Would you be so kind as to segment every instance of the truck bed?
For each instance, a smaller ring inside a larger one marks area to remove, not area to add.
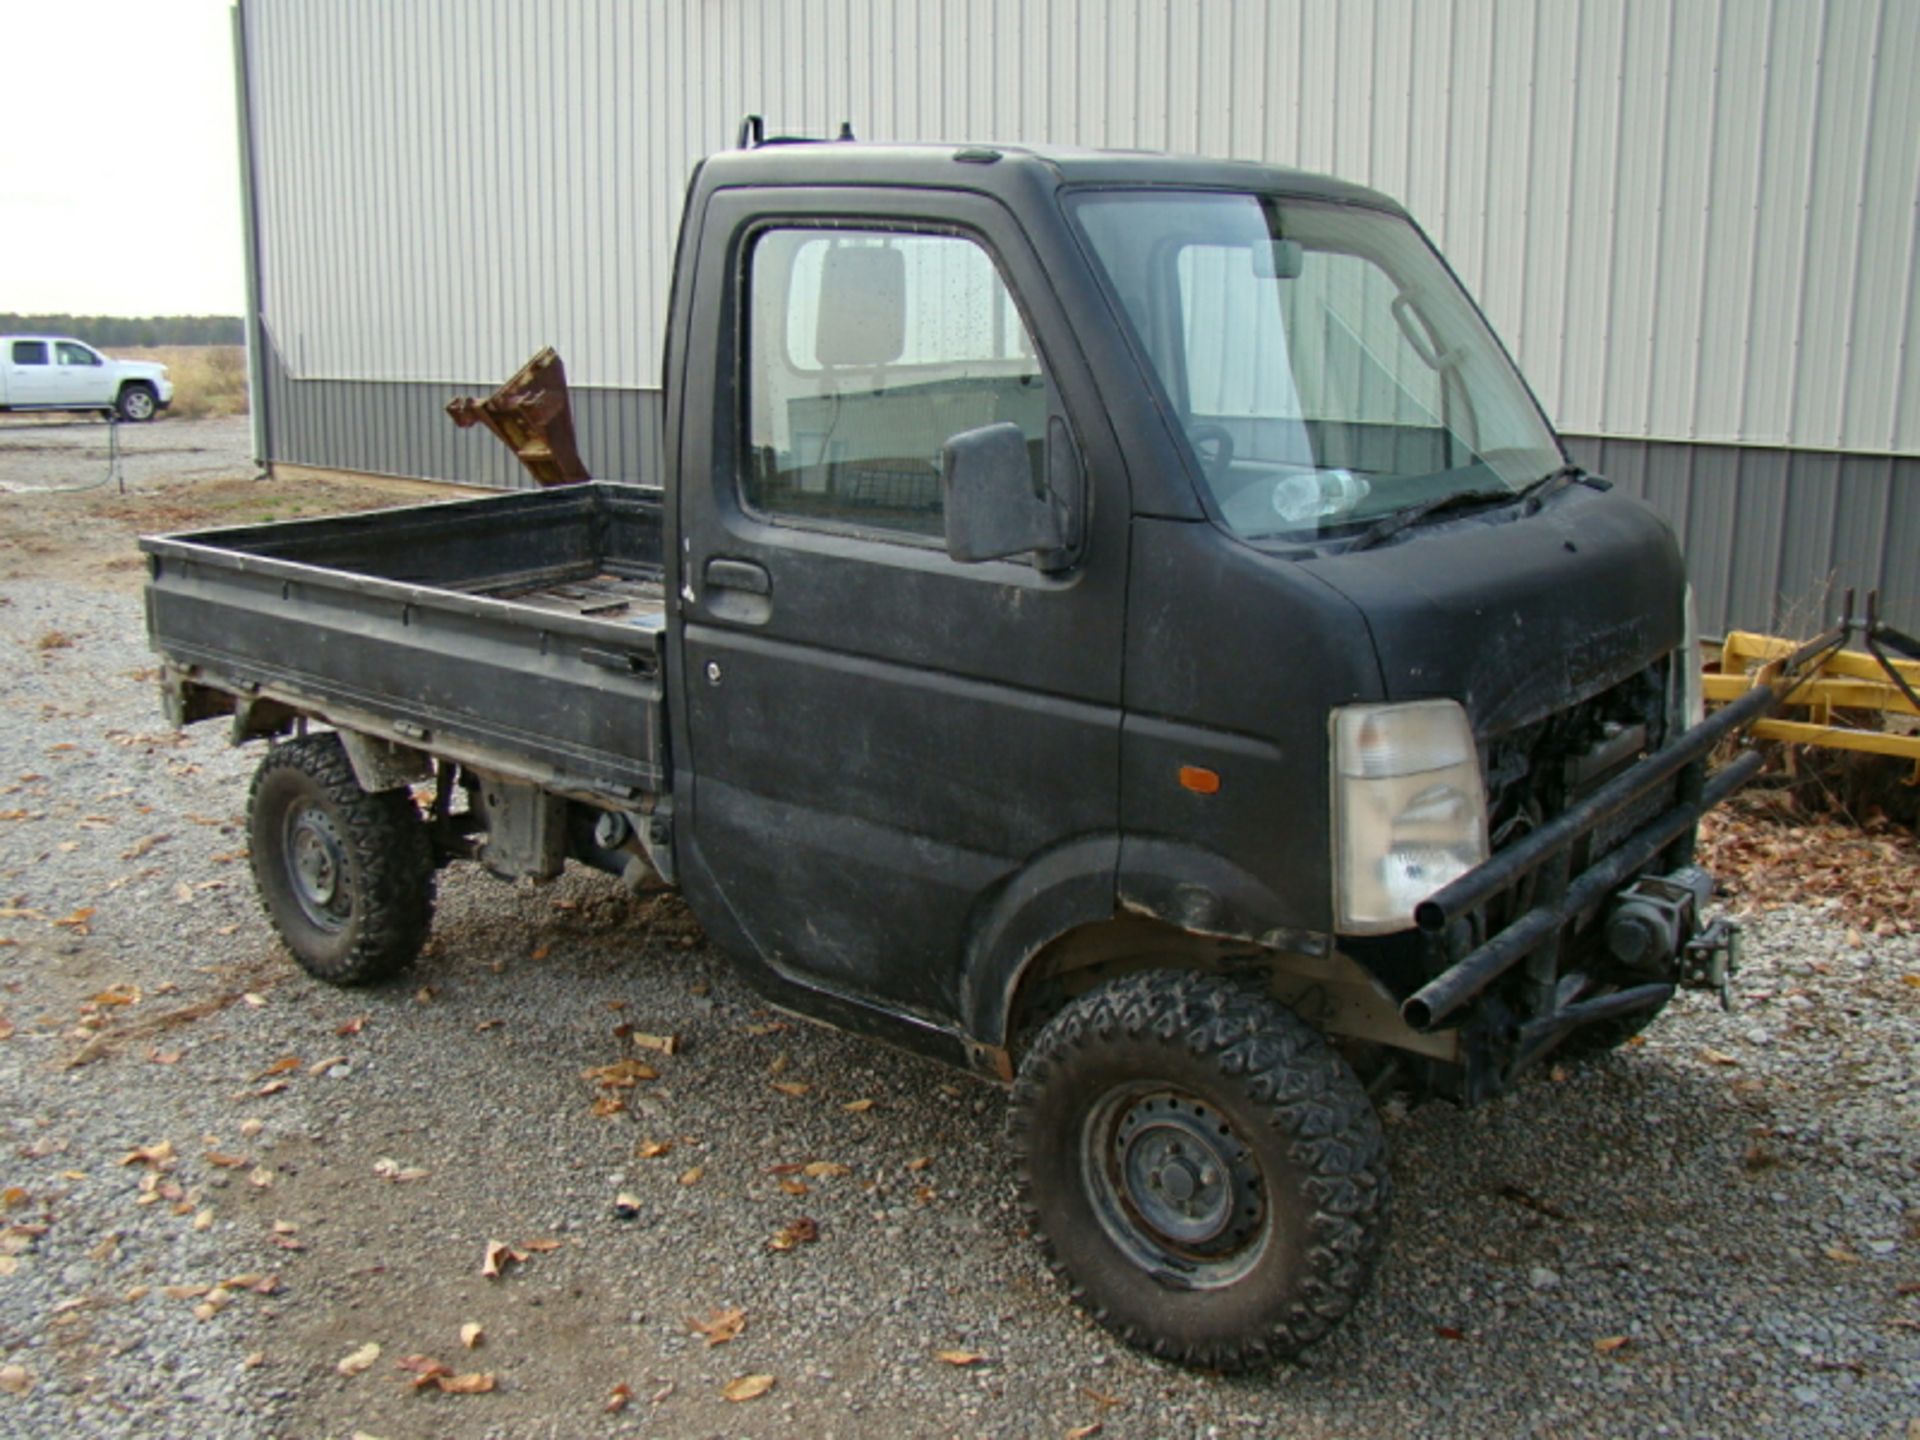
[[[353,729],[582,797],[629,803],[665,786],[662,693],[665,597],[662,587],[662,501],[656,488],[596,483],[295,522],[142,538],[150,569],[147,606],[150,640],[166,661],[181,719],[263,699]]]

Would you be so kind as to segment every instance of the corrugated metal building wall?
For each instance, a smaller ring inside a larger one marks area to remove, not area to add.
[[[486,435],[453,430],[439,409],[449,395],[488,390],[544,342],[560,348],[576,388],[583,450],[596,474],[639,478],[656,462],[658,353],[681,193],[697,158],[729,142],[743,113],[765,112],[774,129],[830,134],[844,117],[871,138],[1016,140],[1198,151],[1325,170],[1396,194],[1416,213],[1475,292],[1580,458],[1656,504],[1683,532],[1708,624],[1769,624],[1780,601],[1799,605],[1828,578],[1882,587],[1892,613],[1920,624],[1920,86],[1920,5],[1908,0],[1144,0],[655,0],[333,0],[242,0],[266,456],[277,461],[499,484],[520,483],[513,461]]]

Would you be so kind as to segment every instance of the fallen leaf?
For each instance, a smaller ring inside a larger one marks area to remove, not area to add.
[[[802,1196],[810,1194],[810,1187],[800,1180],[790,1177],[780,1177],[777,1182],[781,1190],[789,1195]]]
[[[24,1188],[17,1186],[10,1186],[4,1190],[0,1190],[0,1209],[10,1210],[25,1205],[29,1199],[29,1194]]]
[[[739,1335],[744,1325],[745,1313],[743,1309],[736,1308],[716,1312],[705,1320],[689,1316],[687,1322],[694,1332],[704,1336],[708,1347],[730,1342]]]
[[[316,1077],[321,1076],[336,1066],[348,1064],[350,1058],[342,1054],[324,1059],[308,1067],[308,1075]]]
[[[527,1253],[500,1242],[489,1241],[486,1246],[481,1273],[484,1278],[500,1278],[508,1265],[523,1262],[529,1258]]]
[[[695,1166],[688,1169],[678,1176],[678,1183],[684,1186],[690,1186],[698,1182],[704,1174],[704,1166]]]
[[[803,1216],[774,1232],[768,1243],[768,1248],[775,1251],[790,1251],[800,1244],[817,1242],[818,1236],[818,1225],[811,1218]]]
[[[657,1079],[659,1073],[647,1063],[631,1059],[624,1059],[608,1065],[593,1068],[583,1072],[582,1078],[603,1088],[616,1089],[630,1088],[640,1081]]]
[[[215,1222],[215,1214],[211,1208],[205,1208],[195,1214],[192,1223],[192,1229],[199,1233],[210,1229]]]
[[[675,1035],[657,1035],[638,1032],[632,1032],[629,1038],[636,1047],[656,1052],[671,1057],[677,1053],[679,1038]]]
[[[671,1143],[648,1139],[642,1142],[636,1147],[635,1153],[638,1158],[658,1158],[669,1154],[672,1148]]]
[[[1719,1066],[1738,1066],[1740,1062],[1737,1057],[1711,1047],[1704,1047],[1700,1053],[1700,1058],[1708,1063]]]
[[[924,1171],[932,1162],[932,1156],[921,1156],[906,1162],[906,1168],[910,1171]]]
[[[1457,1342],[1465,1341],[1466,1337],[1465,1333],[1457,1327],[1449,1326],[1435,1326],[1435,1332],[1438,1337]]]
[[[764,1036],[787,1031],[792,1028],[789,1022],[782,1021],[775,1021],[766,1023],[750,1024],[745,1027],[745,1032],[752,1036]]]
[[[254,1097],[264,1098],[277,1094],[287,1089],[289,1083],[285,1077],[270,1080],[253,1092]]]
[[[373,1169],[376,1175],[391,1182],[398,1183],[408,1183],[426,1178],[431,1172],[421,1167],[403,1166],[389,1157],[380,1157],[374,1162]]]
[[[849,1167],[838,1162],[814,1161],[806,1164],[803,1168],[803,1173],[811,1178],[821,1178],[848,1175],[850,1171]]]
[[[527,1251],[535,1253],[550,1253],[563,1247],[564,1241],[552,1238],[538,1238],[522,1242],[522,1247]]]
[[[142,997],[140,989],[129,983],[121,982],[89,997],[89,1003],[108,1006],[124,1006],[138,1003]]]
[[[155,1048],[149,1050],[146,1057],[150,1063],[170,1066],[179,1063],[183,1056],[183,1052],[178,1050],[166,1051]]]
[[[957,1367],[971,1367],[985,1363],[986,1357],[980,1353],[958,1349],[938,1350],[935,1355],[936,1359],[946,1364]]]
[[[870,1098],[864,1098],[844,1104],[841,1108],[848,1113],[864,1113],[872,1109],[876,1102]]]
[[[435,1382],[442,1393],[451,1394],[479,1394],[492,1392],[496,1386],[496,1376],[491,1372],[436,1377]]]
[[[1626,1335],[1615,1335],[1598,1339],[1594,1343],[1594,1349],[1601,1354],[1613,1354],[1628,1346],[1631,1342],[1631,1337]]]
[[[303,1062],[298,1055],[287,1055],[275,1061],[251,1079],[256,1082],[278,1075],[286,1074],[299,1069]]]
[[[772,1083],[772,1088],[788,1096],[797,1097],[806,1095],[812,1088],[811,1084],[806,1082],[776,1081]]]
[[[536,962],[546,960],[549,956],[551,948],[547,945],[543,944],[532,950],[529,959]]]
[[[767,1374],[753,1374],[739,1377],[729,1382],[722,1390],[723,1398],[730,1402],[739,1403],[753,1400],[767,1393],[777,1382],[774,1376]]]
[[[1103,1429],[1103,1423],[1097,1420],[1086,1424],[1073,1427],[1065,1432],[1064,1440],[1088,1440],[1092,1437],[1099,1435]]]
[[[164,1140],[153,1145],[138,1147],[122,1158],[118,1163],[123,1166],[144,1164],[157,1168],[163,1167],[171,1163],[175,1157],[174,1148],[170,1141]]]
[[[1861,1264],[1861,1257],[1856,1253],[1844,1247],[1836,1245],[1827,1247],[1823,1251],[1825,1257],[1837,1263],[1848,1264]]]
[[[369,1342],[355,1350],[337,1362],[335,1368],[338,1373],[348,1377],[357,1376],[372,1367],[378,1360],[381,1354],[381,1348],[377,1343]]]
[[[1845,939],[1847,946],[1854,949],[1859,949],[1864,947],[1866,941],[1858,928],[1849,927],[1846,932]]]
[[[624,1112],[627,1108],[624,1101],[614,1094],[602,1094],[595,1099],[590,1108],[590,1113],[597,1118],[606,1118]]]
[[[625,1220],[637,1219],[643,1204],[638,1197],[628,1192],[621,1192],[615,1197],[614,1206],[616,1217]]]
[[[207,1152],[203,1158],[207,1164],[222,1168],[245,1168],[250,1163],[245,1158],[217,1152]]]
[[[623,1382],[613,1387],[603,1409],[607,1413],[619,1413],[630,1403],[633,1393],[630,1387]]]
[[[478,1346],[482,1339],[484,1333],[482,1325],[476,1322],[469,1322],[462,1325],[459,1330],[460,1344],[467,1349],[472,1349]]]
[[[257,1166],[249,1172],[248,1178],[249,1184],[256,1188],[262,1189],[271,1188],[275,1182],[275,1173],[269,1166]]]
[[[24,1367],[16,1363],[11,1363],[0,1366],[0,1392],[17,1397],[24,1397],[30,1393],[34,1387],[34,1379]]]
[[[161,833],[149,835],[137,841],[119,857],[123,860],[132,860],[140,858],[157,846],[173,838],[168,834]]]
[[[80,907],[65,917],[51,922],[54,926],[70,928],[77,934],[83,936],[91,934],[89,919],[95,912],[94,907]]]
[[[359,1034],[365,1027],[371,1017],[363,1015],[349,1020],[336,1027],[335,1032],[336,1036],[344,1037]]]

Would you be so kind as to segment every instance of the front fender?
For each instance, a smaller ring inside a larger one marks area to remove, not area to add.
[[[1226,858],[1191,843],[1163,837],[1085,837],[1041,856],[1001,888],[972,931],[961,986],[962,1024],[969,1039],[989,1047],[1005,1047],[1016,994],[1031,964],[1049,945],[1080,928],[1120,918],[1150,919],[1184,933],[1215,940],[1239,941],[1256,948],[1320,957],[1333,954],[1333,936],[1285,924],[1286,904],[1272,888]]]

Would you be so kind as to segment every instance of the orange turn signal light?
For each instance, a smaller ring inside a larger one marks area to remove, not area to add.
[[[1184,764],[1178,771],[1178,780],[1182,787],[1197,794],[1210,795],[1218,792],[1221,786],[1221,778],[1217,772],[1209,768]]]

